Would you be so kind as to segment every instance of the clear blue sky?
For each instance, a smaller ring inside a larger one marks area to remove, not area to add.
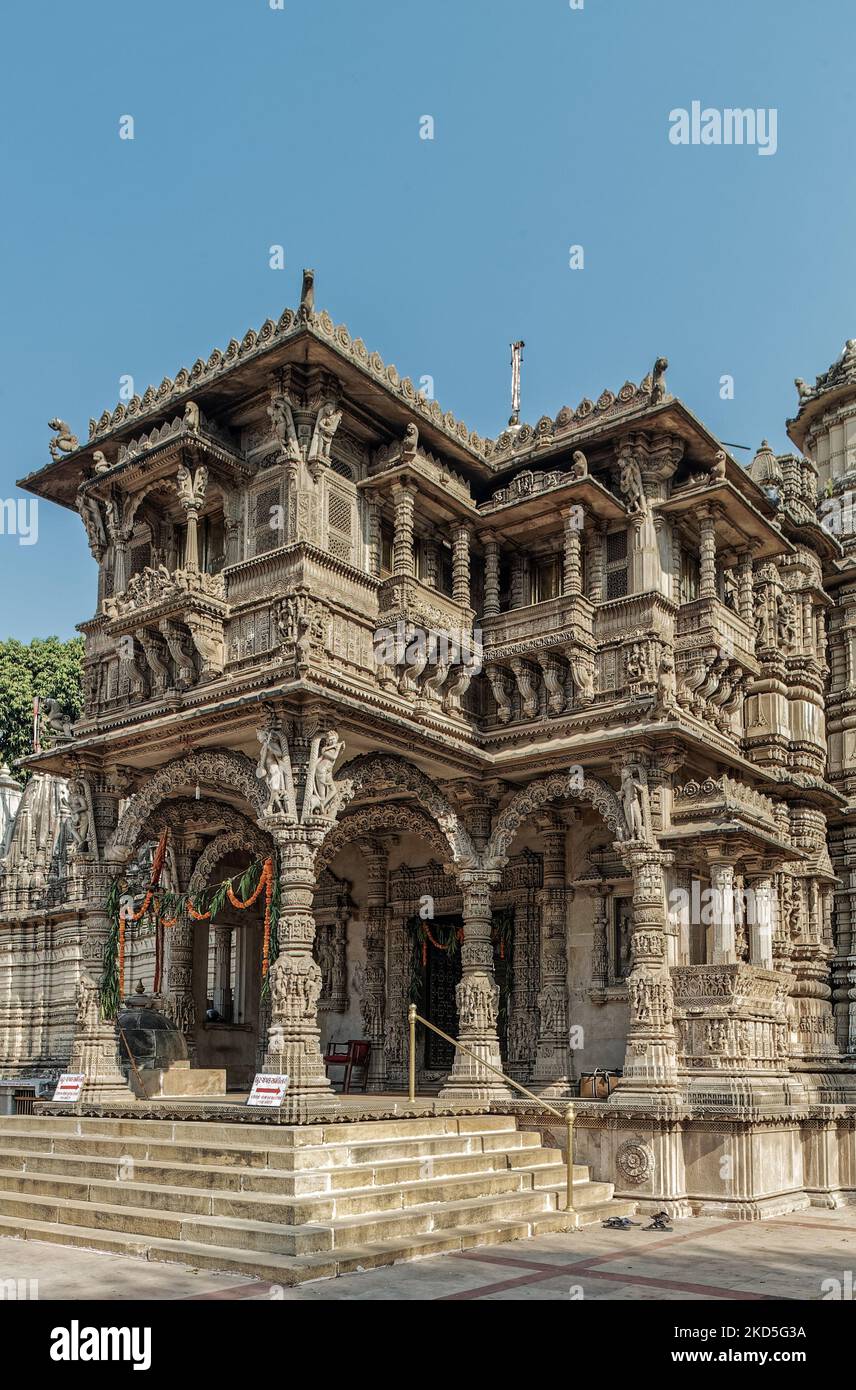
[[[16,497],[14,480],[48,460],[48,418],[58,414],[85,438],[88,418],[117,403],[121,375],[131,374],[139,391],[297,302],[302,265],[316,267],[318,304],[414,379],[431,373],[440,403],[485,435],[498,434],[508,416],[508,343],[526,339],[523,417],[529,420],[644,375],[658,353],[670,358],[669,386],[726,441],[785,447],[784,422],[795,406],[794,375],[814,378],[855,334],[856,182],[853,177],[855,8],[852,0],[585,0],[582,11],[558,0],[288,0],[279,11],[266,0],[41,0],[4,8],[2,110],[2,371],[0,375],[0,498]],[[41,503],[36,545],[0,535],[0,636],[68,635],[94,608],[95,572],[77,515]],[[675,146],[668,139],[670,110],[702,106],[777,108],[779,149],[771,158],[747,147]],[[285,245],[286,270],[269,269],[269,246]],[[585,270],[568,269],[569,245],[585,248]],[[418,139],[423,114],[437,122],[434,142]],[[118,139],[121,116],[135,117],[135,140]],[[733,374],[736,398],[722,402],[718,383]]]

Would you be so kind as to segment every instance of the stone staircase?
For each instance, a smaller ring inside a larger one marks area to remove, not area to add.
[[[587,1168],[574,1165],[575,1219],[563,1211],[566,1173],[559,1149],[544,1148],[538,1134],[518,1130],[514,1117],[486,1114],[437,1116],[290,1127],[260,1124],[96,1118],[41,1115],[0,1118],[0,1234],[233,1272],[283,1285],[596,1223],[608,1216],[633,1214],[635,1203],[614,1200],[612,1184],[592,1181]]]

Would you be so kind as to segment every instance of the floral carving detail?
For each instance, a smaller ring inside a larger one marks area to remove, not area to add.
[[[655,1157],[650,1145],[640,1140],[626,1140],[618,1148],[615,1161],[619,1173],[627,1185],[638,1186],[649,1181],[653,1174],[655,1166]]]

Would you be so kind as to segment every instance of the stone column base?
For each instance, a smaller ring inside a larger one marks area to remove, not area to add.
[[[338,1108],[340,1102],[324,1069],[320,1053],[316,1057],[304,1047],[302,1039],[296,1043],[281,1036],[275,1023],[270,1029],[267,1048],[262,1067],[263,1074],[288,1075],[289,1083],[279,1114],[285,1119],[303,1120],[315,1109],[332,1110]]]
[[[82,1074],[86,1077],[80,1099],[88,1103],[115,1102],[126,1103],[136,1097],[119,1064],[119,1037],[115,1024],[108,1021],[101,1023],[74,1039],[68,1067],[69,1072]]]
[[[453,1069],[439,1094],[441,1099],[448,1100],[506,1101],[512,1098],[512,1090],[506,1086],[501,1077],[481,1066],[475,1058],[457,1049]],[[496,1069],[501,1070],[502,1064],[496,1037],[477,1039],[467,1037],[462,1039],[477,1056]]]

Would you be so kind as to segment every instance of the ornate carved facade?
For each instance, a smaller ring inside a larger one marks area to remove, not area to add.
[[[827,1126],[827,1193],[856,1193],[856,834],[853,718],[856,708],[856,524],[848,490],[856,415],[856,352],[802,392],[790,433],[800,453],[778,458],[765,443],[746,470],[667,389],[663,358],[643,380],[487,440],[475,435],[309,301],[91,422],[87,442],[59,441],[52,461],[21,485],[80,513],[99,572],[94,612],[86,621],[85,714],[33,759],[19,807],[14,778],[0,774],[4,854],[0,884],[0,1072],[61,1069],[89,1035],[75,1013],[78,982],[100,968],[108,886],[169,825],[176,884],[195,892],[274,849],[279,867],[279,951],[261,1004],[259,917],[178,930],[167,942],[165,991],[198,1065],[223,1066],[236,1086],[260,1065],[290,1074],[287,1114],[297,1120],[333,1099],[320,1048],[355,1037],[371,1041],[370,1089],[404,1086],[409,1000],[467,1049],[420,1038],[419,1086],[455,1098],[512,1104],[502,1073],[554,1099],[574,1095],[583,1072],[621,1072],[607,1105],[581,1105],[580,1130],[602,1175],[671,1204],[748,1213],[806,1199],[818,1186],[805,1168],[785,1180],[773,1172],[787,1144],[791,1158],[820,1114]],[[715,1116],[727,1143],[755,1114],[766,1167],[751,1192],[722,1191],[699,1137]],[[136,942],[134,971],[150,986],[155,946]]]

